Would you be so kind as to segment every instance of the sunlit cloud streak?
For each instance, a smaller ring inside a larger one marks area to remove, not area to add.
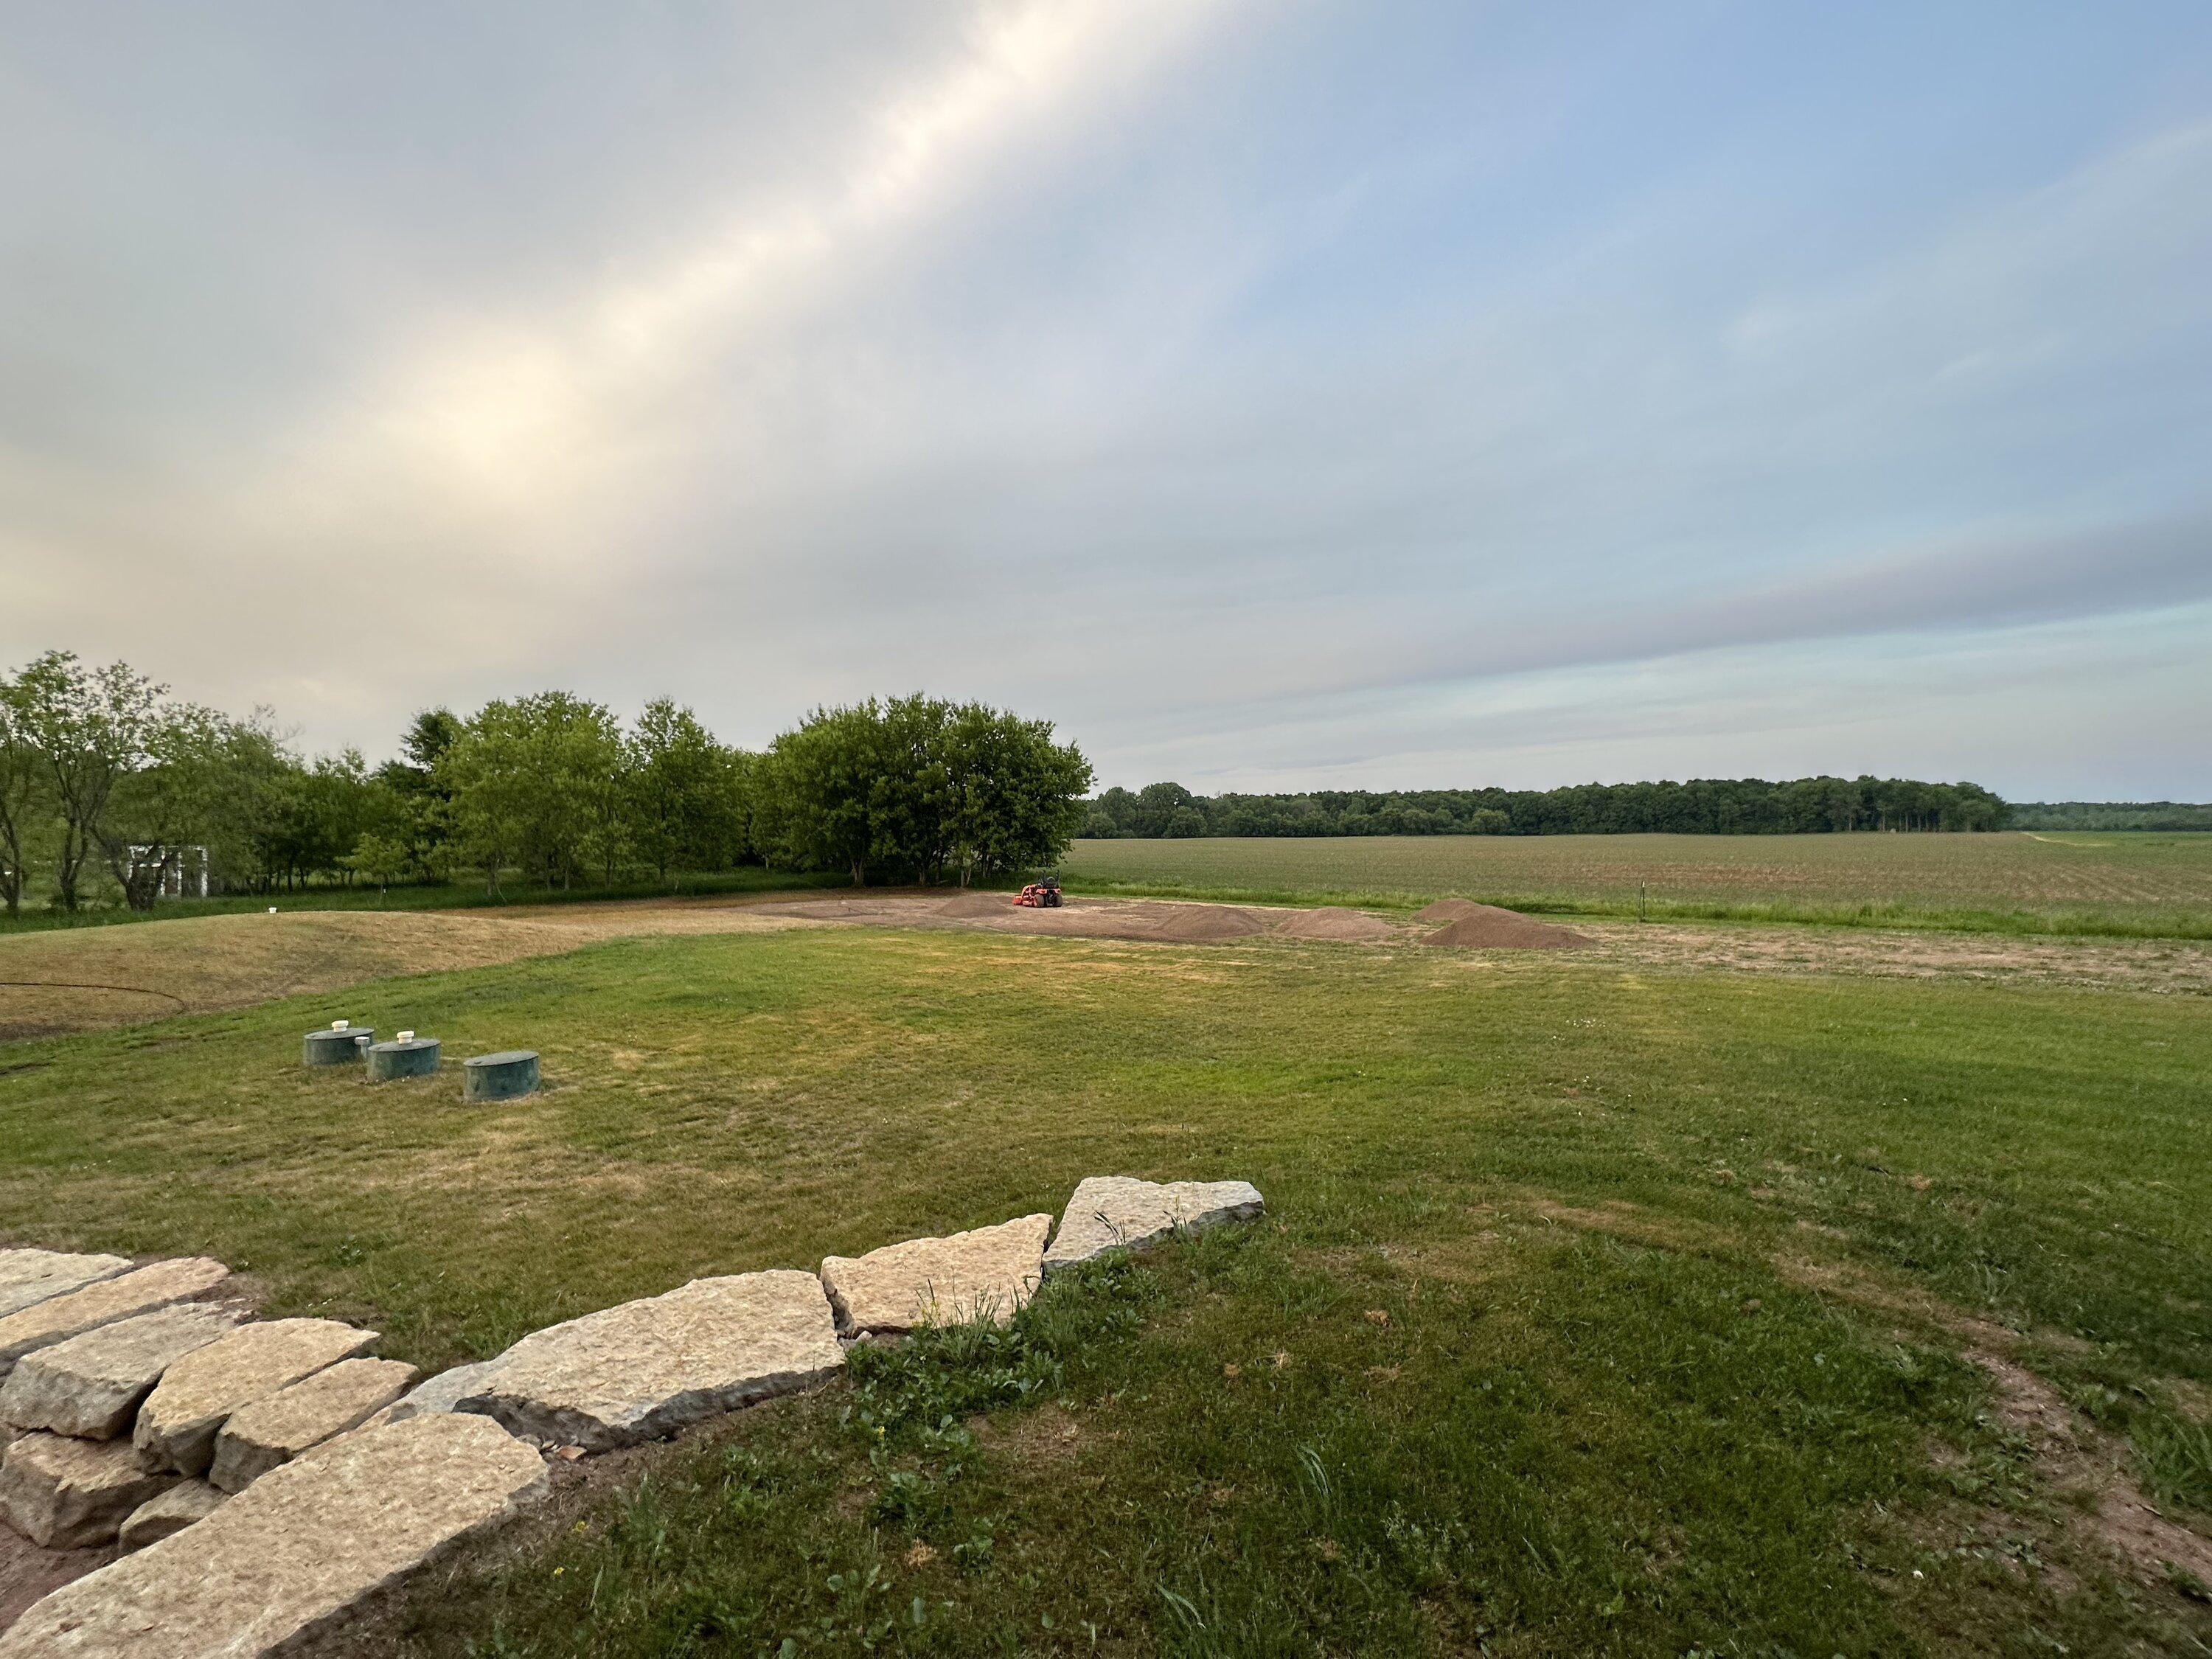
[[[1468,8],[1029,2],[848,15],[472,16],[423,50],[404,8],[374,25],[273,10],[190,21],[150,9],[118,33],[64,10],[31,15],[0,57],[0,651],[125,654],[206,701],[276,703],[311,742],[386,749],[410,709],[557,683],[623,706],[672,690],[732,738],[758,742],[813,702],[925,686],[1050,714],[1126,783],[1173,769],[1217,787],[1351,777],[1381,785],[1911,766],[2025,793],[2207,793],[2204,663],[2174,643],[2212,596],[2212,18],[2165,5],[1969,29],[1903,4],[1830,17]],[[1860,688],[1829,708],[1806,685]]]

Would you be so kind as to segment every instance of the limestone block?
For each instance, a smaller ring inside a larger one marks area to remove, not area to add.
[[[843,1331],[904,1331],[923,1324],[946,1324],[982,1320],[1005,1324],[1033,1293],[1041,1279],[1041,1260],[1053,1218],[1040,1213],[944,1237],[914,1239],[872,1251],[860,1258],[825,1257],[820,1276]]]
[[[106,1255],[76,1255],[32,1249],[0,1249],[0,1317],[50,1298],[123,1273],[131,1266],[127,1258]]]
[[[170,1535],[207,1516],[228,1497],[204,1481],[185,1479],[139,1506],[121,1524],[118,1540],[125,1550],[136,1550]]]
[[[492,1372],[496,1360],[469,1363],[454,1367],[423,1381],[398,1400],[373,1414],[362,1426],[380,1426],[383,1423],[403,1421],[417,1415],[454,1411],[461,1401]]]
[[[91,1439],[110,1439],[127,1432],[141,1403],[173,1361],[222,1336],[238,1322],[233,1312],[205,1304],[185,1304],[106,1325],[23,1356],[0,1387],[0,1418],[16,1429],[39,1429]]]
[[[209,1480],[217,1489],[234,1493],[309,1448],[357,1425],[404,1394],[418,1375],[415,1367],[398,1361],[359,1358],[344,1360],[238,1409],[219,1430]]]
[[[829,1302],[816,1275],[788,1269],[696,1280],[665,1294],[620,1305],[532,1334],[491,1363],[491,1370],[459,1403],[459,1411],[487,1413],[516,1432],[544,1442],[603,1449],[665,1436],[688,1423],[824,1381],[844,1364]]]
[[[378,1334],[328,1319],[295,1318],[241,1325],[213,1343],[186,1355],[171,1366],[141,1407],[134,1431],[134,1442],[155,1464],[194,1475],[204,1475],[211,1465],[216,1433],[234,1412],[368,1348]]]
[[[1139,1248],[1178,1231],[1194,1232],[1261,1214],[1265,1206],[1257,1188],[1243,1182],[1156,1183],[1123,1176],[1093,1176],[1081,1182],[1068,1202],[1057,1235],[1042,1261],[1046,1273],[1091,1260],[1115,1248]]]
[[[175,1475],[151,1470],[127,1443],[87,1441],[40,1431],[20,1435],[0,1458],[0,1513],[14,1528],[40,1547],[70,1550],[112,1541],[122,1522],[143,1503],[176,1482]]]
[[[338,1623],[364,1599],[418,1569],[467,1535],[498,1522],[547,1489],[543,1458],[483,1417],[439,1413],[331,1441],[276,1469],[198,1522],[55,1591],[34,1605],[0,1639],[0,1659],[257,1659],[291,1650]]]
[[[0,1318],[0,1376],[3,1376],[23,1355],[97,1328],[203,1296],[229,1275],[223,1264],[207,1258],[186,1258],[158,1262],[44,1300]]]

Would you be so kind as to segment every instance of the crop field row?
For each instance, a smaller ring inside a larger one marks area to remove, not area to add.
[[[1454,893],[1525,909],[1568,913],[1666,915],[1960,927],[2008,931],[2212,937],[2212,835],[1982,835],[1447,836],[1079,841],[1062,866],[1068,878],[1088,890],[1402,904]]]

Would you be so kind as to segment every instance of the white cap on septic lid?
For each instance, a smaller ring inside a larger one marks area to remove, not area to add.
[[[346,1031],[349,1026],[349,1021],[343,1019],[339,1019],[332,1022],[331,1030],[335,1031]]]
[[[412,1041],[416,1036],[412,1030],[405,1030],[398,1032],[397,1042],[404,1042]]]

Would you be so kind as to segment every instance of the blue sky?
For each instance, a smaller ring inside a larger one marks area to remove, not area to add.
[[[886,3],[834,7],[13,6],[0,50],[0,661],[57,644],[131,660],[204,702],[273,705],[308,744],[386,751],[413,708],[559,684],[627,708],[669,691],[735,741],[760,742],[813,703],[920,688],[1054,718],[1117,783],[1174,776],[1194,788],[1435,786],[1861,770],[1977,780],[2016,798],[2212,796],[2212,8],[2194,4],[1918,4]]]

